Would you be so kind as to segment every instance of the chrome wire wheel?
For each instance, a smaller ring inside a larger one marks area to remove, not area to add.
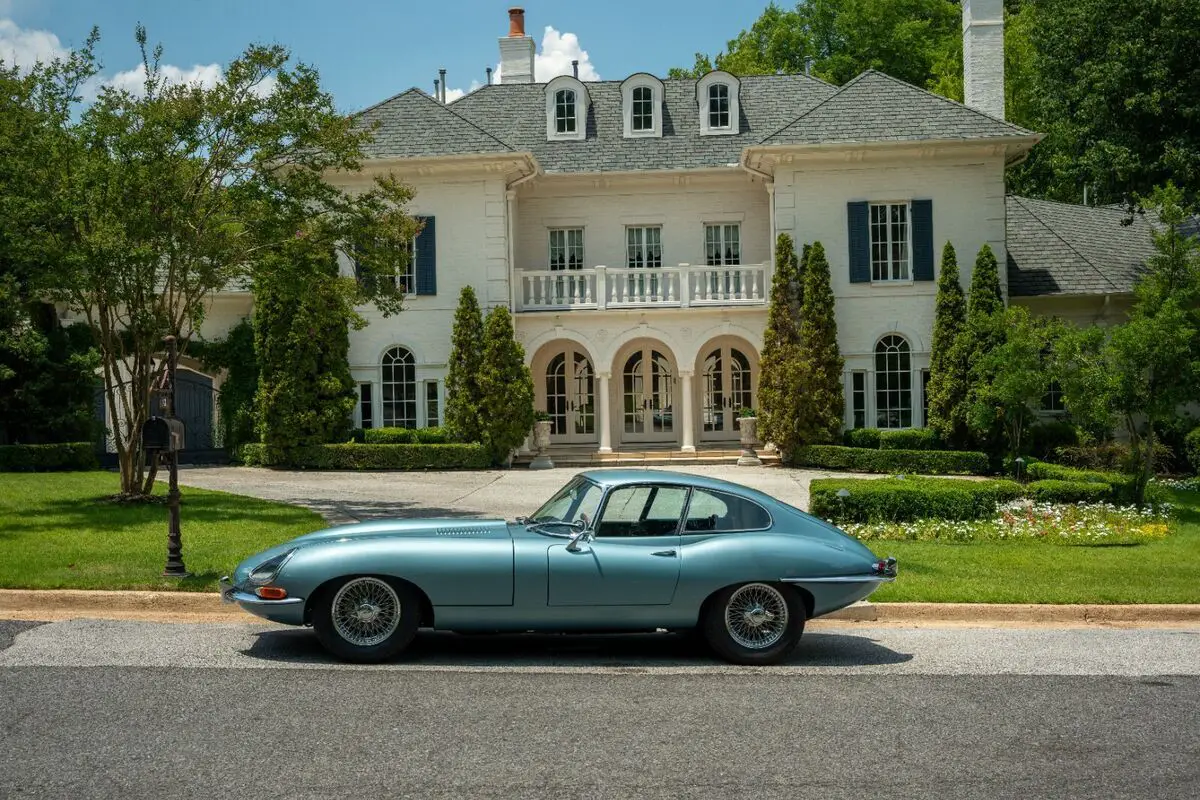
[[[767,584],[753,583],[742,586],[733,593],[726,604],[724,617],[726,630],[734,642],[749,650],[759,650],[772,647],[783,637],[788,628],[789,616],[787,600],[779,590]]]
[[[372,647],[385,641],[397,630],[402,612],[400,600],[394,588],[385,581],[371,577],[363,577],[348,581],[337,592],[331,604],[332,620],[335,630],[347,643],[360,647]]]

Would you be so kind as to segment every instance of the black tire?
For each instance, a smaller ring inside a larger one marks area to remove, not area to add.
[[[777,664],[788,656],[798,644],[806,622],[806,613],[803,601],[791,586],[767,582],[754,582],[727,587],[716,594],[708,605],[701,626],[707,643],[723,659],[740,665],[764,665]],[[754,644],[754,637],[761,638],[761,644]],[[786,620],[779,619],[786,612]]]
[[[314,603],[312,619],[313,628],[321,644],[338,659],[357,663],[378,663],[392,658],[412,643],[420,623],[421,607],[419,595],[409,585],[373,576],[355,576],[337,582],[325,588]],[[364,616],[357,619],[346,614],[360,598]],[[380,622],[380,614],[386,615],[393,604],[395,610],[391,617]],[[375,608],[375,618],[368,617]]]

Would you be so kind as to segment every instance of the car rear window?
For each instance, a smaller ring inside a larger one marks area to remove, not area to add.
[[[771,526],[770,514],[762,507],[752,501],[729,494],[701,489],[694,489],[688,510],[684,533],[730,532],[734,531],[761,530]]]

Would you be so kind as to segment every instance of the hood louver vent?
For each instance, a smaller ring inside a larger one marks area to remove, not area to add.
[[[488,530],[483,528],[440,528],[435,530],[434,534],[440,536],[480,536],[488,534]]]

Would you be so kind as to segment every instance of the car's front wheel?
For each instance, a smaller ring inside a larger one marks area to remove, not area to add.
[[[799,642],[806,619],[804,603],[791,587],[757,582],[728,587],[718,593],[708,605],[702,624],[705,638],[716,653],[730,662],[747,665],[766,665],[778,663],[789,655]]]
[[[340,659],[363,663],[381,662],[398,654],[413,641],[420,623],[420,603],[416,593],[408,586],[371,576],[349,578],[326,589],[314,604],[312,621],[317,637],[325,648]]]

